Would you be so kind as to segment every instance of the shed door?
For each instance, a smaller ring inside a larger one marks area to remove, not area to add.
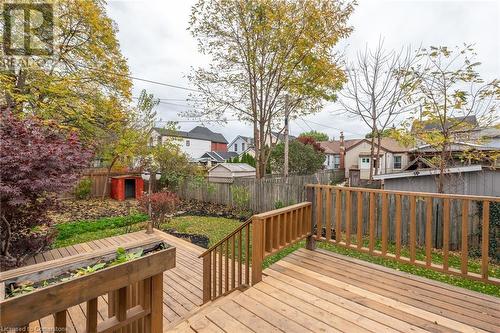
[[[125,198],[135,198],[135,179],[125,179]]]

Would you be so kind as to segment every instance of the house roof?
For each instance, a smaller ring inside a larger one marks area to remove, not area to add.
[[[218,162],[225,162],[230,159],[239,155],[235,152],[220,151],[218,152],[214,151],[212,152],[207,152],[203,154],[200,158],[200,159],[207,158],[213,161]]]
[[[478,125],[477,119],[475,115],[471,115],[473,116],[458,117],[454,117],[448,118],[445,124],[446,129],[454,125],[454,124],[461,123],[465,125],[471,126],[473,128],[477,127]],[[422,130],[427,131],[437,130],[441,129],[441,124],[437,121],[423,121],[422,123],[424,124]]]
[[[406,171],[411,170],[422,169],[422,166],[425,166],[427,168],[436,168],[436,166],[429,160],[421,156],[419,156],[408,164],[403,170]]]
[[[221,163],[211,168],[208,172],[209,172],[216,168],[224,168],[234,173],[243,172],[255,172],[256,170],[255,168],[245,163]]]
[[[277,138],[277,139],[281,141],[284,140],[284,135],[285,134],[274,131],[271,131],[271,134]],[[289,135],[289,140],[294,140],[297,138],[294,136],[289,134],[288,137]]]
[[[340,141],[336,140],[338,141],[319,141],[320,146],[325,149],[325,154],[339,154],[340,152]],[[353,139],[351,140],[345,140],[344,143],[345,148],[347,149],[363,140],[364,139]]]
[[[377,180],[388,179],[403,178],[423,176],[433,175],[437,175],[441,172],[437,167],[432,169],[423,169],[407,171],[395,173],[376,175],[373,176],[373,179]],[[470,172],[482,171],[482,165],[470,165],[472,166],[467,166],[451,167],[444,170],[445,175],[446,174]]]
[[[391,152],[405,152],[409,151],[409,147],[406,147],[402,145],[397,141],[391,138],[381,138],[381,148],[387,150]],[[319,143],[321,147],[325,149],[325,154],[340,154],[340,141],[336,141],[320,141]],[[352,139],[350,140],[345,140],[344,142],[345,150],[347,151],[364,142],[370,143],[370,140],[366,139]],[[374,145],[377,146],[376,140]]]
[[[220,133],[214,132],[205,127],[201,126],[197,126],[188,132],[184,131],[174,131],[163,128],[155,127],[154,130],[163,136],[171,136],[209,141],[217,143],[223,143],[227,144],[228,143],[224,136]]]
[[[471,143],[461,142],[454,142],[449,145],[449,150],[453,152],[459,152],[471,150],[482,151],[497,150],[498,148],[491,146]],[[439,152],[442,150],[438,147],[434,147],[429,144],[425,144],[411,149],[412,152],[433,153]]]

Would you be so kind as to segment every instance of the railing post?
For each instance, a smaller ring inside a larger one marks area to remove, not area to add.
[[[150,325],[151,329],[151,333],[163,333],[163,272],[153,276],[151,280],[151,311],[150,318],[151,322]]]
[[[211,300],[211,252],[203,257],[203,303],[205,303]]]
[[[312,187],[307,187],[306,190],[306,195],[307,201],[308,201],[312,203],[306,211],[304,215],[304,219],[305,217],[308,221],[308,224],[310,228],[310,235],[307,237],[306,242],[306,247],[308,250],[312,250],[316,249],[316,242],[313,236],[314,232],[314,225],[313,221],[314,221],[313,217],[316,206],[317,203],[314,200],[314,188]]]
[[[254,217],[252,221],[252,282],[251,280],[252,285],[256,284],[262,280],[262,262],[264,253],[263,250],[263,220],[258,218]]]

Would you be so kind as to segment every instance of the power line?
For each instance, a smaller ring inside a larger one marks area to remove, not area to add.
[[[110,71],[91,67],[81,64],[79,64],[79,66],[92,70],[112,75],[116,75],[129,78],[135,80],[146,82],[153,84],[170,87],[170,88],[174,88],[188,91],[197,92],[201,92],[198,90],[173,84],[142,78],[126,74]]]
[[[353,132],[347,130],[334,127],[326,125],[319,123],[318,123],[308,120],[307,121],[302,118],[299,119],[302,119],[307,125],[307,122],[317,125],[327,128],[333,129],[338,131],[342,131],[348,133],[356,135],[359,135],[364,136],[364,134]]]

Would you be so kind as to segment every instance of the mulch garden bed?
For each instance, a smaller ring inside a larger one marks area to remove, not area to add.
[[[222,217],[244,221],[249,218],[253,214],[250,212],[241,212],[236,208],[220,204],[215,203],[198,201],[194,200],[182,200],[177,211],[182,212],[175,215],[184,215],[205,216]]]
[[[60,200],[58,203],[58,208],[54,211],[50,213],[55,223],[61,223],[86,220],[96,220],[107,217],[127,216],[139,212],[137,200],[132,200],[118,201],[110,199],[100,200],[102,199],[88,199],[86,200]]]

